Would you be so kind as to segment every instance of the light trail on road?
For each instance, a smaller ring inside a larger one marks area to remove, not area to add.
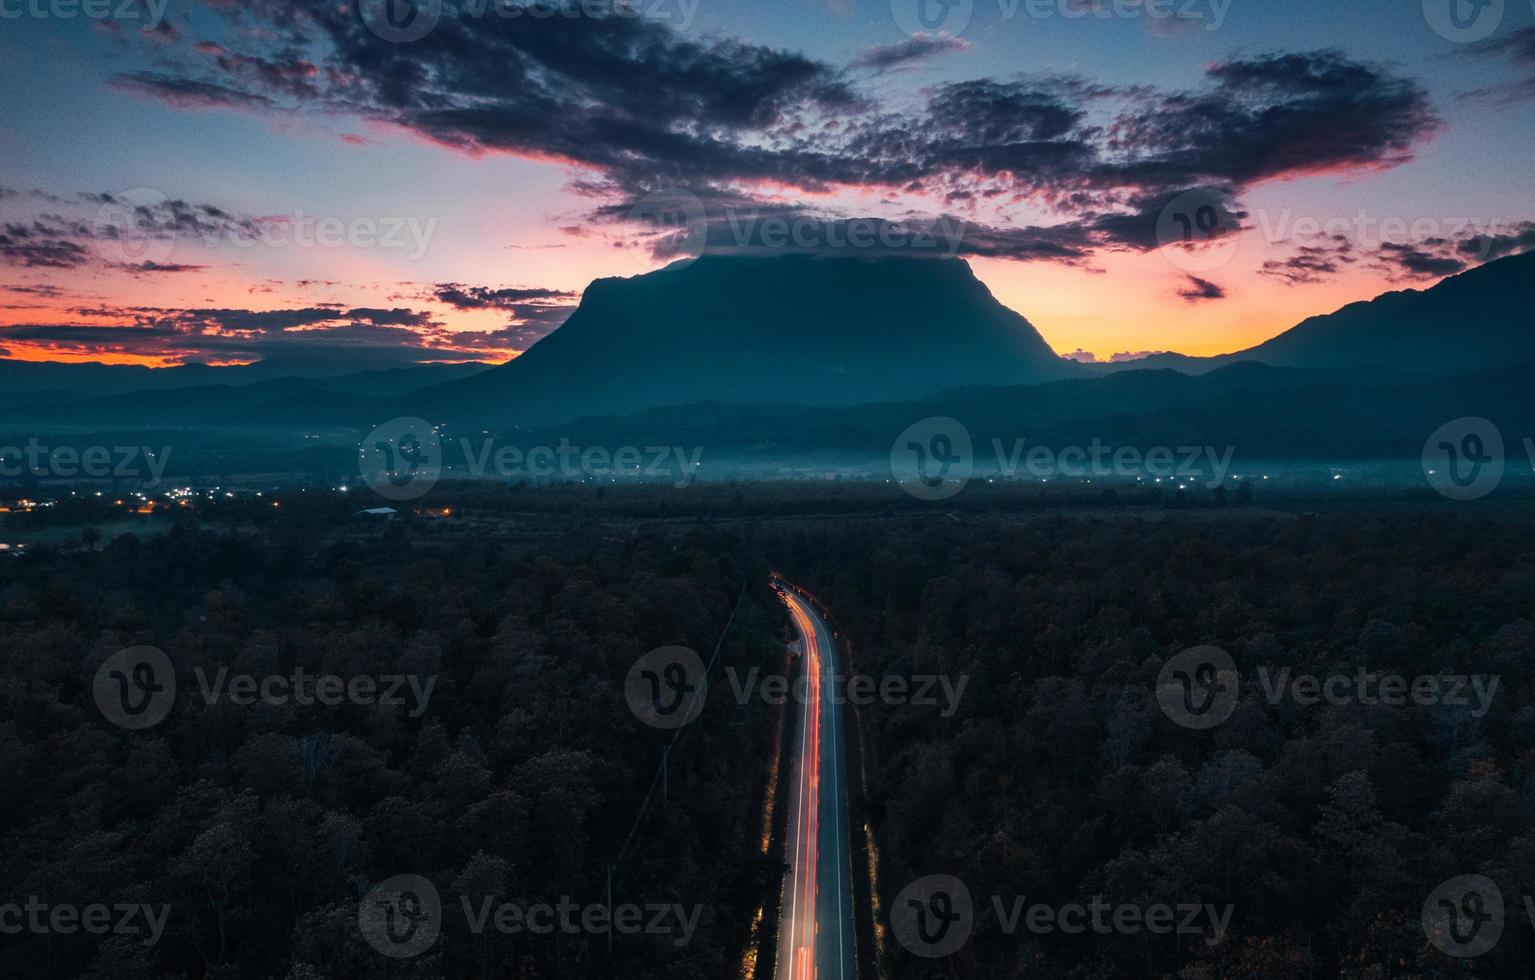
[[[785,884],[776,974],[778,980],[856,980],[854,945],[846,777],[838,699],[834,695],[837,682],[836,647],[829,629],[811,604],[787,585],[779,589],[799,634],[804,663],[803,676],[792,701],[800,713],[793,765],[792,805],[786,851],[790,864]]]

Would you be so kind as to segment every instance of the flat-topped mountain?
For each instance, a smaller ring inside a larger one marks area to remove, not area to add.
[[[514,361],[480,375],[421,392],[427,417],[490,423],[540,423],[698,402],[792,402],[814,407],[919,398],[958,386],[1027,384],[1078,376],[1085,370],[1057,356],[1026,319],[999,303],[963,260],[926,258],[825,258],[808,256],[707,257],[636,277],[593,281],[570,320]]]

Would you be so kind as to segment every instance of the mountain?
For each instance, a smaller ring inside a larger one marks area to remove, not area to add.
[[[1535,388],[1527,380],[1535,363],[1511,364],[1492,370],[1429,379],[1419,375],[1377,375],[1373,384],[1360,384],[1353,370],[1308,371],[1242,363],[1191,376],[1165,369],[1127,371],[1111,375],[1028,386],[957,389],[919,400],[829,408],[788,405],[694,405],[652,409],[621,418],[598,418],[529,431],[520,436],[525,445],[550,444],[563,437],[578,445],[616,444],[702,446],[708,461],[722,465],[767,468],[815,459],[831,469],[846,461],[885,466],[893,439],[916,420],[941,415],[961,420],[971,434],[977,459],[995,459],[995,439],[1007,449],[1021,439],[1026,447],[1089,447],[1096,441],[1109,447],[1228,447],[1244,464],[1262,460],[1418,460],[1428,435],[1449,420],[1472,415],[1492,420],[1504,433],[1510,467],[1525,467],[1524,435],[1535,431]]]
[[[218,368],[199,365],[161,369],[122,365],[47,363],[0,361],[0,381],[15,381],[15,387],[0,388],[0,421],[11,423],[86,425],[182,425],[192,421],[199,426],[225,425],[243,427],[273,423],[303,427],[308,422],[334,424],[353,420],[366,406],[390,403],[415,391],[471,376],[488,369],[483,363],[436,364],[317,377],[297,375],[263,377],[282,367],[259,364]]]
[[[67,393],[78,399],[82,392],[97,397],[147,391],[163,391],[211,386],[246,387],[262,384],[276,385],[272,390],[321,387],[361,394],[387,394],[467,377],[488,367],[478,362],[429,364],[373,369],[332,361],[306,362],[300,359],[265,360],[245,365],[215,366],[192,364],[164,368],[85,362],[58,362],[0,359],[0,394],[44,392]]]
[[[474,424],[543,423],[705,401],[736,403],[789,402],[810,406],[830,406],[918,398],[955,386],[1032,384],[1085,374],[1085,369],[1056,355],[1027,320],[1000,304],[961,259],[710,256],[632,278],[596,280],[588,287],[576,312],[561,327],[513,361],[477,376],[423,392],[420,415]]]
[[[243,369],[193,368],[174,376],[150,371],[153,390],[122,391],[146,384],[145,369],[0,362],[0,381],[34,372],[33,391],[0,389],[0,419],[32,432],[48,425],[263,430],[280,437],[315,432],[365,432],[382,420],[415,414],[460,431],[495,430],[510,439],[580,436],[590,445],[706,445],[712,447],[876,448],[918,417],[949,414],[975,423],[977,432],[1072,444],[1101,435],[1133,444],[1225,440],[1247,451],[1313,455],[1410,451],[1444,420],[1472,414],[1510,423],[1509,436],[1535,433],[1535,392],[1524,366],[1535,362],[1535,332],[1527,310],[1535,254],[1487,264],[1427,289],[1396,292],[1311,320],[1250,351],[1207,360],[1168,354],[1114,367],[1077,365],[1056,357],[1027,320],[1000,305],[961,260],[716,256],[632,278],[594,281],[571,320],[519,358],[502,366],[440,365],[321,379],[292,377],[253,381]]]
[[[0,359],[0,393],[11,394],[29,392],[89,393],[93,397],[144,391],[168,390],[212,385],[242,386],[271,381],[327,382],[346,377],[345,387],[367,386],[369,378],[377,382],[375,394],[401,390],[402,381],[412,388],[467,376],[485,368],[485,364],[471,363],[371,366],[365,363],[330,360],[309,361],[291,358],[269,359],[245,365],[215,366],[192,364],[163,368],[90,362],[55,362]]]
[[[1309,368],[1371,366],[1438,374],[1466,372],[1535,360],[1535,256],[1534,252],[1495,261],[1446,279],[1428,289],[1391,292],[1370,301],[1351,304],[1330,315],[1310,318],[1275,338],[1229,357],[1280,366]]]
[[[1535,311],[1530,303],[1535,294],[1535,251],[1498,260],[1448,278],[1425,290],[1411,289],[1386,293],[1372,300],[1350,304],[1330,314],[1312,317],[1266,342],[1235,353],[1206,358],[1164,353],[1110,366],[1099,366],[1099,370],[1128,370],[1163,367],[1194,374],[1242,361],[1256,361],[1270,366],[1304,368],[1378,368],[1430,376],[1466,373],[1535,360]]]

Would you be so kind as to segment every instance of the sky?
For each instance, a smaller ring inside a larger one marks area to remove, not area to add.
[[[298,358],[377,366],[511,358],[564,321],[592,279],[639,274],[702,253],[927,254],[965,258],[1000,301],[1027,317],[1059,353],[1089,359],[1169,349],[1202,356],[1246,348],[1311,317],[1392,289],[1425,288],[1445,276],[1535,245],[1535,0],[661,0],[522,5],[498,0],[0,0],[0,356],[170,365]]]

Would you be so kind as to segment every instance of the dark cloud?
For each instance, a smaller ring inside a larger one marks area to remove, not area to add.
[[[164,339],[168,333],[151,327],[123,325],[119,326],[64,324],[16,324],[0,326],[0,336],[11,342],[19,341],[32,343],[93,345],[109,342],[113,345],[127,344],[130,348],[150,339]]]
[[[198,45],[198,51],[213,54],[218,68],[227,76],[245,83],[253,83],[280,95],[303,99],[319,98],[321,92],[316,82],[320,72],[318,66],[306,60],[293,51],[286,51],[274,59],[230,52],[217,45]]]
[[[430,326],[433,322],[429,313],[415,311],[403,308],[385,309],[357,308],[348,311],[345,315],[347,319],[379,326],[400,326],[423,327]]]
[[[170,358],[186,362],[239,359],[248,360],[300,358],[309,361],[389,363],[403,366],[431,361],[484,360],[484,352],[459,349],[457,345],[429,343],[413,332],[397,328],[350,325],[318,328],[271,338],[210,335],[187,335],[176,331],[128,324],[110,325],[0,325],[0,342],[24,342],[57,353],[98,356],[107,353]]]
[[[1088,260],[1102,240],[1088,228],[1076,223],[1053,227],[1007,228],[970,223],[964,225],[958,255],[966,257],[1003,258],[1025,261],[1043,260],[1074,264]]]
[[[171,318],[158,322],[176,325],[185,328],[187,332],[199,334],[215,331],[233,333],[277,333],[339,320],[343,317],[337,309],[329,307],[312,307],[302,309],[262,311],[222,308],[167,311]]]
[[[758,185],[818,191],[844,186],[930,193],[953,208],[1029,201],[1059,213],[1061,231],[1025,233],[1024,257],[1077,260],[1084,249],[1156,247],[1152,204],[1188,187],[1219,186],[1237,194],[1258,182],[1324,172],[1386,168],[1403,162],[1440,126],[1421,87],[1406,79],[1331,51],[1261,55],[1211,65],[1204,86],[1192,91],[1112,88],[1069,77],[1003,81],[984,79],[940,85],[914,110],[882,110],[856,89],[841,67],[741,40],[693,40],[651,20],[632,18],[482,18],[446,16],[429,35],[409,45],[391,44],[369,32],[352,5],[319,0],[216,4],[239,23],[242,51],[205,44],[174,72],[123,76],[118,83],[179,104],[318,109],[399,125],[444,146],[470,153],[505,152],[572,164],[575,190],[606,202],[597,212],[620,224],[635,201],[663,187],[686,187],[715,209]],[[954,46],[948,39],[919,39],[860,55],[855,67],[890,67]]]
[[[65,239],[71,229],[39,220],[30,225],[12,222],[0,226],[0,259],[10,264],[31,268],[46,268],[69,269],[84,265],[91,257],[89,252],[78,243]]]
[[[1195,303],[1223,299],[1227,294],[1225,289],[1219,285],[1205,279],[1189,275],[1185,287],[1178,290],[1178,295],[1189,303]]]
[[[1442,278],[1465,270],[1469,263],[1455,254],[1455,245],[1442,239],[1430,239],[1423,242],[1410,244],[1384,243],[1376,255],[1380,267],[1384,269],[1394,278],[1419,279]]]
[[[665,242],[658,242],[657,257],[667,258],[687,254],[694,244],[713,254],[776,254],[788,251],[830,254],[955,256],[964,246],[965,222],[947,217],[932,219],[914,215],[909,221],[874,217],[847,218],[826,216],[788,207],[763,207],[710,214],[701,239],[690,234],[676,241],[676,253],[670,254]]]
[[[90,258],[84,249],[72,242],[45,240],[25,242],[12,242],[0,233],[0,257],[13,264],[31,268],[50,268],[67,269],[82,265]]]
[[[1081,124],[1086,110],[1070,101],[1070,94],[1047,86],[1023,82],[1004,83],[983,79],[942,85],[934,91],[927,106],[928,122],[937,129],[924,134],[932,141],[926,151],[941,156],[964,156],[960,148],[968,148],[972,154],[1010,149],[1036,150],[1071,134]],[[1077,143],[1062,144],[1065,150],[1075,151]]]
[[[43,284],[41,285],[8,285],[0,286],[4,291],[12,294],[34,296],[47,299],[58,298],[63,295],[63,291],[55,286]]]
[[[1294,54],[1277,54],[1216,64],[1206,70],[1212,86],[1205,91],[1157,95],[1142,100],[1120,116],[1109,129],[1109,146],[1126,154],[1123,159],[1108,161],[1099,179],[1154,186],[1217,182],[1240,188],[1265,180],[1325,172],[1391,167],[1410,160],[1415,146],[1442,126],[1421,86],[1382,69],[1350,60],[1337,51]]]
[[[1292,285],[1313,284],[1329,280],[1342,272],[1344,266],[1354,264],[1353,244],[1341,236],[1328,245],[1300,246],[1293,255],[1286,258],[1266,260],[1259,270],[1260,274],[1279,279]]]
[[[115,76],[111,83],[117,89],[135,94],[151,96],[178,108],[266,108],[274,104],[270,98],[219,84],[148,72],[136,72]]]
[[[1431,237],[1412,242],[1385,242],[1373,248],[1361,248],[1345,236],[1336,235],[1323,244],[1298,246],[1290,256],[1265,261],[1258,272],[1292,285],[1308,285],[1332,280],[1356,264],[1383,274],[1392,281],[1405,281],[1435,279],[1458,273],[1481,261],[1496,257],[1492,253],[1497,246],[1490,240],[1471,238],[1458,242],[1443,238]]]
[[[1484,87],[1461,93],[1456,98],[1464,100],[1488,100],[1508,104],[1535,98],[1535,27],[1529,27],[1509,35],[1491,38],[1469,48],[1466,53],[1475,56],[1487,56],[1508,59],[1525,73],[1524,77],[1509,83]]]
[[[1535,222],[1525,221],[1506,225],[1492,224],[1485,232],[1468,234],[1461,238],[1429,237],[1409,242],[1386,242],[1370,249],[1361,248],[1343,235],[1336,235],[1324,244],[1300,246],[1290,256],[1265,261],[1258,272],[1294,285],[1311,284],[1331,280],[1345,271],[1347,267],[1359,264],[1385,274],[1389,279],[1406,281],[1436,279],[1455,274],[1479,264],[1535,248]]]
[[[942,54],[968,50],[971,43],[955,37],[918,35],[900,43],[870,48],[862,52],[852,60],[851,66],[857,68],[868,68],[880,72],[910,66]]]
[[[1218,240],[1239,232],[1248,214],[1236,204],[1233,189],[1227,186],[1176,187],[1152,193],[1131,195],[1116,210],[1087,214],[1080,222],[1085,233],[1106,247],[1148,251],[1183,241],[1183,227],[1172,218],[1181,216],[1191,222],[1190,227],[1194,229],[1202,211],[1208,214],[1207,223],[1197,225],[1200,238],[1206,242]]]
[[[1244,189],[1261,181],[1321,172],[1390,167],[1409,159],[1413,146],[1437,130],[1439,123],[1420,87],[1330,52],[1232,61],[1209,68],[1211,89],[1197,93],[1158,93],[1146,89],[1114,90],[1071,79],[1002,83],[984,79],[940,86],[931,93],[924,120],[895,130],[886,119],[852,127],[842,163],[861,179],[935,192],[954,205],[1029,197],[1069,216],[1049,228],[980,236],[992,242],[974,253],[1073,261],[1100,248],[1147,250],[1167,245],[1161,222],[1168,206],[1193,190],[1217,204],[1216,236],[1237,232],[1245,215],[1235,199]],[[1107,127],[1088,125],[1088,105],[1106,99],[1124,105]]]
[[[100,193],[79,193],[70,198],[33,190],[28,197],[65,208],[84,209],[88,220],[45,211],[29,222],[10,221],[0,225],[0,262],[23,267],[73,269],[94,262],[136,276],[196,272],[208,268],[203,265],[137,258],[156,243],[195,238],[207,242],[230,240],[254,241],[262,230],[259,219],[236,216],[216,206],[160,197],[149,191],[136,195]]]
[[[575,310],[578,298],[575,292],[538,287],[508,287],[498,288],[465,285],[460,283],[439,283],[429,293],[431,298],[461,310],[493,309],[510,313],[514,319],[499,331],[456,334],[460,342],[525,350],[563,324]]]
[[[702,42],[685,39],[657,22],[636,18],[445,18],[426,38],[406,46],[381,41],[362,23],[353,6],[312,0],[306,3],[245,9],[244,15],[263,14],[290,29],[289,39],[323,43],[329,54],[315,79],[324,100],[337,108],[405,126],[437,142],[469,152],[500,151],[563,159],[603,169],[654,177],[690,171],[702,176],[719,169],[720,158],[735,158],[728,170],[782,173],[782,148],[750,147],[739,137],[746,132],[785,134],[806,114],[819,110],[849,111],[860,102],[837,70],[797,54],[731,40]],[[292,94],[285,85],[216,63],[203,74],[183,77],[267,100]],[[276,62],[295,42],[264,55]]]
[[[114,267],[135,275],[148,274],[171,274],[202,271],[206,270],[208,266],[176,263],[163,263],[151,260],[134,263],[122,263]]]
[[[458,283],[442,283],[435,286],[432,294],[435,299],[459,309],[515,309],[526,303],[550,304],[555,303],[567,305],[577,297],[573,292],[541,288],[494,288],[479,286],[468,286]]]
[[[306,308],[271,310],[216,308],[100,307],[76,309],[75,313],[84,316],[109,319],[132,319],[144,325],[191,335],[273,335],[306,330],[315,326],[345,324],[360,326],[429,328],[439,326],[428,313],[401,308],[387,309],[366,308],[344,309],[338,306],[322,304]]]
[[[170,358],[185,362],[225,359],[255,360],[279,357],[406,364],[450,360],[477,360],[520,347],[509,340],[520,331],[537,330],[535,324],[492,334],[452,332],[425,312],[406,309],[343,308],[330,305],[288,310],[256,310],[221,308],[99,307],[70,310],[81,322],[0,326],[0,343],[37,345],[54,352],[93,355],[109,353]]]
[[[89,238],[92,234],[91,228],[83,222],[52,213],[44,213],[29,226],[9,223],[6,227],[6,232],[18,237],[67,238]]]
[[[1509,255],[1535,249],[1535,222],[1521,222],[1505,230],[1500,228],[1490,233],[1469,238],[1459,243],[1456,250],[1463,256],[1468,256],[1483,261],[1488,261]]]
[[[1172,196],[1129,202],[1134,211],[1092,215],[1054,225],[1007,226],[982,223],[947,213],[934,216],[911,213],[900,219],[877,217],[829,217],[797,207],[740,200],[706,205],[691,195],[680,193],[675,203],[666,195],[651,196],[648,209],[661,215],[623,244],[646,249],[658,260],[666,261],[698,254],[778,254],[788,251],[863,255],[888,254],[937,257],[976,257],[1086,265],[1099,250],[1147,250],[1159,247],[1158,220]],[[1246,212],[1227,212],[1220,193],[1200,194],[1198,200],[1214,202],[1220,220],[1212,238],[1236,232]],[[603,220],[622,221],[633,213],[615,205],[597,214]],[[669,213],[676,208],[692,211],[672,221]]]
[[[86,202],[101,205],[92,226],[79,225],[76,234],[108,240],[137,239],[199,238],[208,241],[230,238],[254,239],[260,233],[261,225],[257,219],[234,215],[215,205],[191,203],[181,199],[138,199],[124,195],[100,194],[85,196]]]

